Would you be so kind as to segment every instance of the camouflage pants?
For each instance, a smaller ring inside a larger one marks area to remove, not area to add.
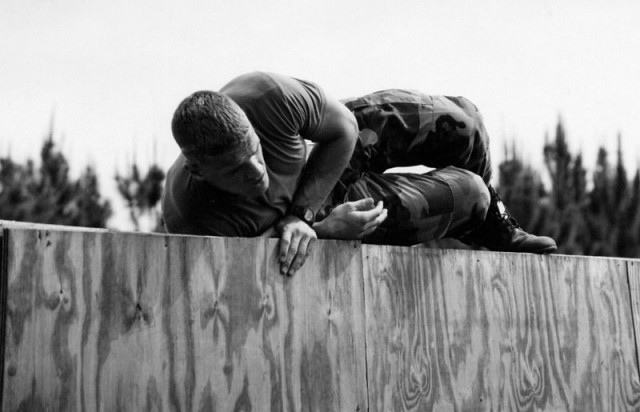
[[[460,236],[483,223],[490,200],[487,185],[491,177],[491,165],[488,146],[489,140],[479,111],[471,102],[462,97],[430,96],[414,91],[400,90],[386,90],[344,102],[356,117],[360,131],[359,138],[350,163],[335,188],[330,199],[332,205],[369,197],[377,201],[382,200],[388,211],[388,218],[377,231],[363,240],[367,243],[378,243],[402,245],[411,245],[434,239]],[[383,173],[388,169],[396,167],[422,165],[436,169],[427,173]]]

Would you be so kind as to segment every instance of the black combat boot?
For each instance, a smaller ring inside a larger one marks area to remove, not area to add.
[[[508,211],[502,202],[500,197],[492,186],[488,186],[491,197],[491,202],[484,223],[476,229],[460,238],[465,243],[475,243],[491,250],[498,251],[529,253],[551,253],[557,251],[557,246],[554,240],[545,236],[537,236],[527,233],[521,228],[516,220]]]

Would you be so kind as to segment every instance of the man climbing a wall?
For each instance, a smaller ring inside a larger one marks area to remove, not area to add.
[[[510,215],[490,184],[491,172],[488,136],[477,108],[463,97],[431,96],[409,90],[386,90],[343,102],[334,99],[314,83],[272,73],[256,72],[236,77],[218,92],[204,91],[195,92],[180,103],[172,119],[172,133],[182,152],[168,172],[162,203],[164,222],[169,233],[250,237],[271,234],[274,229],[280,237],[279,252],[282,274],[293,275],[302,266],[316,238],[359,239],[366,243],[412,245],[449,236],[496,251],[551,253],[557,249],[554,239],[527,234]],[[437,168],[427,173],[383,173],[389,168],[419,165]],[[313,148],[309,154],[306,141],[312,142]]]

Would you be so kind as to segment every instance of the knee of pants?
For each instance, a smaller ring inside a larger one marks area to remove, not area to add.
[[[491,197],[487,185],[480,176],[472,172],[462,169],[450,167],[448,171],[454,173],[458,176],[451,185],[454,196],[454,221],[465,222],[463,225],[466,229],[471,229],[477,227],[484,221],[490,205]]]
[[[477,200],[477,206],[474,211],[480,221],[484,222],[484,221],[489,209],[491,201],[491,195],[487,185],[481,176],[473,173],[472,179],[474,182],[473,188],[474,187],[476,192],[475,197]]]

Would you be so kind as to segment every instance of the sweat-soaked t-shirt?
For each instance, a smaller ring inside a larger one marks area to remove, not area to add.
[[[290,206],[304,168],[307,156],[304,139],[313,140],[314,135],[322,125],[325,115],[325,96],[322,90],[313,83],[272,73],[254,72],[235,78],[219,91],[235,101],[245,112],[261,143],[265,164],[269,178],[269,186],[266,193],[250,198],[236,196],[217,190],[204,181],[193,178],[185,168],[185,159],[181,154],[168,171],[162,203],[165,226],[170,233],[223,236],[258,236],[284,216]]]

